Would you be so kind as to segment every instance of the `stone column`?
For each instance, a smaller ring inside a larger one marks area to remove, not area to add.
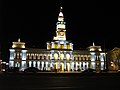
[[[37,68],[40,69],[40,61],[37,61]]]

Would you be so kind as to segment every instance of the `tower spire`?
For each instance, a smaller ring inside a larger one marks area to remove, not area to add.
[[[66,40],[66,24],[65,26],[66,23],[64,21],[64,16],[62,11],[63,7],[60,7],[60,11],[58,17],[58,22],[55,24],[57,25],[56,28],[56,36],[52,39],[55,40]]]
[[[60,7],[60,12],[62,12],[63,7]]]
[[[20,38],[18,38],[18,42],[20,42]]]
[[[95,43],[93,41],[93,46],[95,46]]]
[[[60,7],[60,13],[59,11],[58,21],[62,21],[63,23],[64,19],[64,16],[62,11],[63,7]]]

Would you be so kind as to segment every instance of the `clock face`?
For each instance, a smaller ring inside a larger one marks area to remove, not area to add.
[[[60,32],[60,35],[63,36],[64,36],[64,32]]]

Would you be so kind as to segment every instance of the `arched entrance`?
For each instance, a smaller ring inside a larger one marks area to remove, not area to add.
[[[66,71],[70,71],[70,63],[66,63]]]
[[[55,70],[59,69],[57,67],[57,63],[54,63],[54,70]]]
[[[62,63],[60,63],[60,71],[64,71],[64,64]]]

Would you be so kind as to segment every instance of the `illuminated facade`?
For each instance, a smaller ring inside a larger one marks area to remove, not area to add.
[[[120,70],[120,48],[116,47],[114,48],[113,49],[109,51],[107,57],[108,55],[108,61],[109,59],[108,66],[109,66],[108,69],[111,70]]]
[[[56,27],[56,36],[54,36],[52,41],[48,41],[47,44],[47,49],[25,48],[25,43],[20,41],[20,39],[18,39],[18,42],[13,42],[12,48],[9,49],[10,53],[9,63],[9,67],[18,67],[23,70],[28,67],[36,67],[40,70],[55,71],[53,70],[66,71],[76,71],[80,69],[80,70],[84,70],[88,68],[92,68],[98,70],[102,70],[106,69],[105,60],[105,53],[102,51],[101,46],[95,46],[94,42],[93,45],[88,47],[87,49],[83,50],[74,50],[73,48],[73,44],[71,41],[67,41],[66,38],[66,24],[64,21],[64,16],[62,12],[62,6],[60,9],[60,12],[58,16],[58,21]]]

